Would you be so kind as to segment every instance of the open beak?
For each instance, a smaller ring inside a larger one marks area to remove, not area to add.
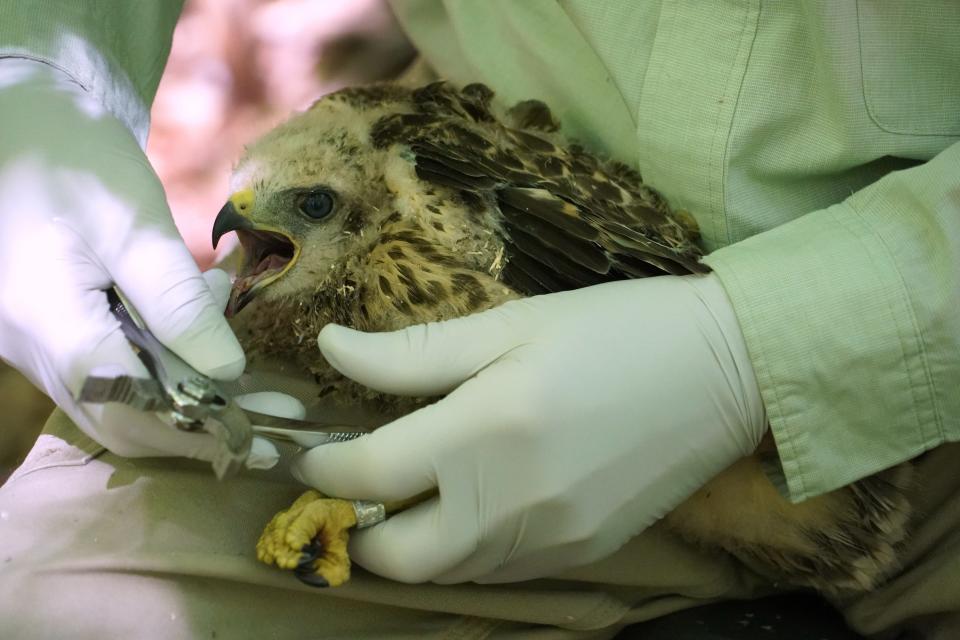
[[[215,250],[222,236],[229,232],[244,229],[251,229],[255,226],[252,221],[239,213],[236,208],[233,201],[229,200],[220,210],[214,222],[212,233],[212,245]]]
[[[232,231],[236,231],[243,250],[243,263],[234,281],[226,311],[226,317],[233,316],[253,300],[255,296],[267,286],[281,277],[293,266],[300,254],[300,246],[286,233],[278,229],[256,223],[238,211],[234,202],[235,198],[231,198],[220,211],[214,222],[212,234],[212,244],[215,249],[221,237]]]

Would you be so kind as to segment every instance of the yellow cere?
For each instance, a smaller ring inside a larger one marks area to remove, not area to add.
[[[243,215],[247,216],[252,209],[254,198],[254,193],[252,189],[243,189],[230,196],[229,200],[234,206],[237,212]]]

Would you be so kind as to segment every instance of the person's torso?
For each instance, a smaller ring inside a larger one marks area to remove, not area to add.
[[[707,249],[723,246],[837,202],[889,172],[927,160],[960,137],[960,4],[951,2],[817,1],[794,3],[751,1],[716,3],[656,1],[588,2],[584,0],[488,0],[484,2],[405,0],[393,5],[405,28],[440,75],[459,83],[481,80],[495,89],[504,104],[535,97],[546,101],[563,122],[563,132],[600,152],[636,165],[648,183],[662,192],[674,206],[688,210],[699,220]]]

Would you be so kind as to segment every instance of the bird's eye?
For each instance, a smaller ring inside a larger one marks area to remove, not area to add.
[[[322,220],[330,216],[333,210],[334,201],[332,194],[326,191],[319,190],[307,193],[301,196],[299,200],[299,207],[300,211],[312,219],[317,220]]]

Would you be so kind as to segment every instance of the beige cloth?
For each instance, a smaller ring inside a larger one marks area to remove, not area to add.
[[[346,587],[324,590],[301,585],[292,575],[257,563],[253,547],[264,523],[302,492],[283,467],[218,483],[207,465],[180,460],[128,460],[111,455],[80,433],[60,411],[54,413],[26,462],[0,491],[0,636],[7,638],[278,638],[440,638],[462,640],[488,638],[552,640],[610,638],[628,624],[721,599],[755,597],[775,588],[728,556],[699,551],[654,528],[637,537],[614,556],[556,579],[495,586],[464,585],[452,586],[397,584],[358,570]],[[903,572],[881,590],[853,602],[839,603],[853,626],[868,634],[894,629],[905,620],[917,617],[930,638],[960,638],[960,620],[943,615],[960,609],[960,474],[956,470],[960,446],[949,446],[934,451],[921,462],[922,489],[917,505],[926,516],[911,539]]]

